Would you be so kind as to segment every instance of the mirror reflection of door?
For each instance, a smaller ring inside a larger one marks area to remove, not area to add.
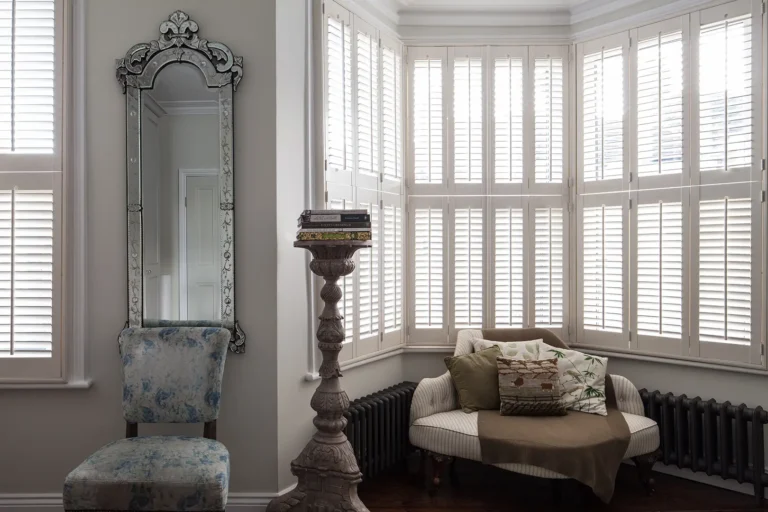
[[[220,243],[218,175],[220,152],[218,89],[209,89],[201,72],[193,65],[179,62],[170,64],[160,71],[152,89],[142,90],[141,148],[142,160],[142,214],[144,241],[144,319],[149,320],[220,320]]]

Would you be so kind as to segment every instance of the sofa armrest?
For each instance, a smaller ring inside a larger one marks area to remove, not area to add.
[[[625,377],[617,375],[610,375],[616,396],[618,409],[622,412],[642,416],[644,416],[644,406],[640,395],[636,387]]]
[[[410,424],[421,418],[442,412],[450,411],[456,409],[458,406],[452,379],[450,373],[446,373],[436,378],[426,378],[421,380],[414,392],[410,412]]]

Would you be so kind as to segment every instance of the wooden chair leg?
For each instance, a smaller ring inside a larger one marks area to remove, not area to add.
[[[634,457],[632,459],[637,468],[639,478],[648,496],[652,495],[655,490],[655,481],[653,477],[652,469],[659,455],[658,451]]]

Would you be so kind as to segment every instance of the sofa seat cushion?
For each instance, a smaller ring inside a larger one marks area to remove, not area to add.
[[[432,415],[416,420],[409,429],[410,442],[416,447],[440,454],[478,461],[482,461],[477,422],[478,412],[465,413],[459,409]],[[659,445],[659,432],[657,424],[649,418],[622,412],[631,434],[630,441],[624,459],[654,451]],[[518,463],[493,464],[503,469],[523,474],[544,478],[568,478],[561,474],[545,469]]]
[[[223,511],[226,507],[229,475],[229,455],[225,446],[219,442],[203,438],[175,436],[152,436],[123,439],[106,445],[90,456],[67,476],[64,485],[64,506],[65,510],[160,511]]]

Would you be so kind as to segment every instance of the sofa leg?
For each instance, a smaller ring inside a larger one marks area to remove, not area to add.
[[[458,489],[460,487],[457,469],[457,464],[458,458],[453,458],[450,462],[449,474],[450,476],[450,482],[452,487]]]
[[[445,465],[450,462],[453,458],[445,455],[428,452],[431,462],[432,471],[431,484],[429,491],[429,496],[434,496],[439,488],[441,483],[441,478]]]
[[[655,490],[655,482],[652,470],[653,466],[658,458],[659,453],[656,451],[651,453],[634,457],[632,458],[637,468],[639,478],[648,496],[652,495]]]

